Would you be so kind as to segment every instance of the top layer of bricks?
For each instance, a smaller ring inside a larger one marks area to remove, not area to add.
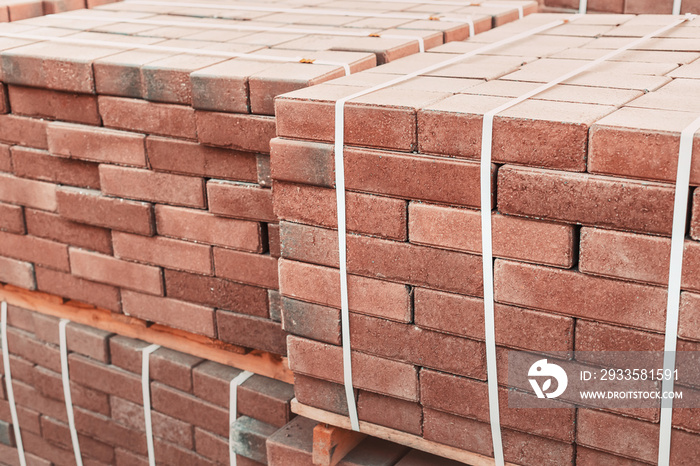
[[[147,99],[153,101],[192,105],[197,109],[273,115],[273,96],[345,75],[345,64],[354,72],[417,53],[420,40],[428,50],[449,41],[462,40],[469,36],[471,22],[476,33],[518,18],[520,7],[527,15],[538,8],[534,1],[509,1],[498,7],[498,0],[486,6],[455,7],[438,5],[358,2],[306,2],[318,7],[300,7],[291,2],[267,3],[263,6],[228,2],[220,10],[162,5],[109,4],[99,8],[22,21],[0,29],[0,51],[2,55],[2,80],[6,83],[81,93],[94,93]],[[38,42],[35,37],[61,37],[62,43]],[[170,48],[157,50],[138,48],[149,45]],[[73,43],[73,41],[99,41],[90,45]],[[6,34],[24,34],[24,40]],[[243,59],[240,54],[253,55]]]

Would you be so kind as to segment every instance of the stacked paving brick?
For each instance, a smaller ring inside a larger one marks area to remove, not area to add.
[[[107,3],[111,3],[112,0],[0,0],[0,22],[7,22],[16,21],[62,12],[90,8]]]
[[[524,465],[655,464],[659,433],[659,409],[577,409],[564,404],[558,409],[515,409],[507,403],[507,350],[516,349],[540,353],[582,351],[662,351],[675,175],[680,132],[700,115],[700,21],[688,22],[496,116],[493,133],[493,253],[495,257],[495,309],[501,420],[506,461]],[[483,114],[603,55],[676,20],[669,16],[591,15],[403,83],[350,101],[345,108],[345,182],[347,193],[347,258],[353,378],[360,419],[483,455],[493,456],[487,397],[480,219],[479,163]],[[280,220],[281,257],[279,267],[283,327],[288,333],[288,351],[298,402],[347,416],[343,379],[334,160],[334,102],[341,98],[553,20],[554,15],[535,15],[468,40],[444,45],[424,55],[409,57],[345,78],[277,98],[278,138],[271,143],[274,208]],[[679,350],[698,350],[700,219],[700,190],[692,196],[692,226],[686,239]],[[695,465],[700,454],[700,428],[696,409],[676,409],[673,420],[672,459],[673,465]],[[691,186],[700,184],[698,153],[700,138],[696,138]]]
[[[0,231],[0,281],[29,289],[36,289],[244,347],[285,354],[285,336],[279,323],[277,262],[279,247],[277,218],[273,213],[269,171],[269,145],[276,133],[273,100],[276,95],[345,75],[344,65],[354,72],[418,52],[418,35],[431,47],[469,35],[468,22],[389,20],[347,16],[325,16],[233,10],[213,10],[117,3],[94,9],[20,21],[0,27]],[[535,2],[520,2],[505,8],[450,10],[451,15],[483,11],[474,17],[476,31],[518,17],[518,5],[530,13],[536,6]],[[317,28],[320,23],[323,30],[403,34],[409,38],[322,36],[314,34],[236,31],[230,27]],[[293,64],[216,55],[229,53],[292,57]],[[39,41],[35,37],[97,42],[91,45]],[[439,11],[417,5],[412,5],[412,15],[430,15]],[[162,26],[162,22],[183,22],[201,27]],[[144,45],[177,48],[157,51],[137,48]],[[299,55],[307,62],[324,60],[333,64],[297,63]]]
[[[141,381],[141,351],[147,343],[76,324],[69,323],[66,330],[70,380],[75,419],[84,465],[148,465]],[[229,465],[229,382],[241,372],[236,369],[160,347],[150,355],[150,383],[155,453],[158,465]],[[58,319],[10,305],[8,336],[12,381],[24,448],[30,465],[75,465],[75,460],[71,444],[61,378]],[[291,421],[290,401],[294,390],[289,384],[254,374],[237,389],[238,408],[237,431],[252,431],[248,437],[242,435],[237,447],[239,465],[267,464],[264,457],[254,457],[258,462],[249,460],[261,450],[246,443],[253,436],[262,437],[263,455],[266,438]],[[3,374],[0,402],[0,465],[19,465]]]
[[[672,14],[673,8],[674,0],[587,0],[587,11],[593,13],[658,14]],[[553,9],[578,9],[580,5],[579,0],[544,0],[544,6]],[[690,13],[696,14],[700,13],[700,3],[696,0],[682,0],[681,9],[681,14]]]

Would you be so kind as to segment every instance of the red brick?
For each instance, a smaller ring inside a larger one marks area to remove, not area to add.
[[[681,337],[695,340],[700,340],[700,295],[692,293],[685,292],[681,294],[681,306],[679,316],[679,334]]]
[[[354,386],[359,389],[364,389],[378,393],[385,394],[410,401],[418,401],[418,384],[416,368],[412,365],[371,356],[358,352],[353,352],[352,362]],[[287,340],[288,346],[290,368],[295,372],[337,383],[342,383],[342,348],[296,337],[290,335]]]
[[[291,334],[315,340],[337,345],[341,345],[340,310],[283,297],[282,300],[282,329]]]
[[[124,447],[135,453],[146,454],[147,450],[146,445],[146,436],[141,432],[129,429],[113,421],[113,419],[79,408],[74,409],[75,422],[77,431],[93,438],[115,447]]]
[[[116,335],[109,339],[109,348],[111,359],[111,364],[120,368],[140,375],[142,370],[142,350],[147,347],[149,343],[139,340],[129,338],[118,335]]]
[[[107,254],[112,252],[110,231],[105,229],[88,225],[77,223],[64,219],[58,215],[46,212],[26,208],[25,213],[28,234],[36,236]]]
[[[109,415],[110,409],[109,398],[107,394],[85,387],[75,383],[71,383],[71,395],[74,406],[79,406],[104,415]],[[59,401],[63,401],[63,390],[61,374],[46,369],[39,366],[35,366],[34,386],[43,396],[55,399]]]
[[[654,424],[638,420],[587,409],[578,409],[577,440],[579,444],[590,447],[644,461],[653,462],[657,461],[659,428],[658,424]]]
[[[261,288],[237,283],[217,278],[191,274],[169,270],[165,270],[166,296],[173,298],[193,302],[246,314],[262,317],[269,317],[269,310],[266,290]]]
[[[561,270],[497,260],[495,267],[495,283],[496,301],[501,303],[519,305],[587,319],[658,331],[663,331],[665,325],[666,289],[626,282],[589,276],[577,272]]]
[[[269,466],[306,466],[312,463],[313,439],[313,428],[319,423],[301,416],[297,416],[285,426],[270,437],[267,443],[267,458]]]
[[[644,463],[630,459],[617,456],[591,449],[586,448],[581,446],[577,446],[576,453],[576,465],[581,466],[597,466],[603,464],[610,466],[645,466],[649,463]]]
[[[352,232],[384,237],[391,239],[402,240],[407,239],[407,216],[406,201],[379,196],[346,192],[346,209],[347,231]],[[336,199],[335,190],[305,185],[290,184],[276,181],[273,190],[273,201],[275,213],[282,220],[333,228],[337,228]]]
[[[581,233],[580,258],[579,270],[592,274],[662,285],[668,285],[671,242],[666,238],[590,228],[582,228]],[[683,289],[700,291],[700,282],[698,278],[700,265],[700,243],[688,240],[685,244],[684,251],[682,285]]]
[[[32,384],[33,382],[34,369],[35,365],[30,361],[22,357],[10,354],[10,362],[12,369],[13,380],[21,381],[27,384]],[[34,409],[33,405],[27,404],[30,408]],[[30,350],[35,350],[36,348],[30,348]]]
[[[44,416],[48,416],[61,421],[67,422],[65,403],[53,400],[43,396],[34,388],[23,382],[15,379],[13,373],[13,384],[15,399],[18,406],[28,407]]]
[[[229,427],[228,422],[229,414],[227,409],[223,409],[219,407],[196,398],[193,396],[173,389],[157,382],[151,383],[151,393],[153,409],[174,418],[205,429],[218,435],[228,437],[228,433]]]
[[[340,285],[339,274],[338,270],[283,259],[279,261],[280,291],[283,295],[327,306],[340,308]],[[348,280],[349,308],[355,312],[405,322],[410,321],[411,315],[409,291],[404,285],[397,284],[384,281],[349,275]]]
[[[360,391],[357,402],[358,416],[365,421],[416,435],[421,435],[422,431],[422,406],[418,403],[411,402],[387,396],[365,391]]]
[[[0,140],[9,143],[41,149],[48,149],[46,131],[48,121],[13,115],[0,115]]]
[[[107,284],[136,290],[158,295],[163,295],[163,279],[160,268],[120,260],[113,257],[71,248],[70,253],[71,270],[73,274],[79,277]]]
[[[151,204],[102,196],[100,192],[96,191],[68,188],[59,188],[56,193],[59,214],[66,219],[97,226],[149,236],[154,234],[155,228]]]
[[[70,373],[72,382],[106,393],[126,399],[135,403],[142,404],[141,377],[114,366],[107,366],[83,356],[74,353],[69,355],[69,361]]]
[[[9,86],[9,100],[13,113],[20,115],[95,125],[101,125],[101,120],[97,107],[97,97],[93,95],[58,92],[44,89],[14,86]]]
[[[624,0],[590,0],[588,3],[588,11],[595,12],[600,12],[623,13],[624,5]],[[544,4],[548,6],[572,9],[577,9],[579,6],[578,0],[545,0]]]
[[[0,255],[30,262],[66,272],[70,270],[68,260],[68,250],[67,245],[40,238],[24,235],[16,235],[4,232],[0,232]]]
[[[145,136],[141,134],[130,133],[108,129],[58,122],[50,123],[47,129],[48,146],[51,153],[58,155],[82,160],[145,167],[146,163]]]
[[[101,189],[104,194],[125,198],[202,208],[206,207],[203,179],[179,175],[160,173],[145,170],[107,165],[100,165],[100,179]]]
[[[32,264],[28,262],[24,262],[4,257],[0,257],[0,282],[9,284],[23,288],[33,290],[37,288],[37,287],[34,275],[34,268]]]
[[[498,208],[501,213],[596,226],[606,228],[630,230],[645,233],[670,234],[672,219],[674,190],[672,186],[651,182],[644,182],[594,175],[567,173],[512,166],[505,166],[499,169],[498,182]]]
[[[0,456],[8,459],[10,466],[19,466],[19,462],[17,452],[15,448],[0,444]],[[52,466],[52,463],[50,461],[32,454],[25,451],[25,457],[28,466]],[[39,434],[38,431],[33,433]],[[17,458],[15,461],[15,456]]]
[[[205,361],[192,370],[193,391],[194,396],[226,409],[229,405],[229,393],[230,381],[240,374],[242,371],[238,369],[211,361]],[[239,405],[239,410],[245,408]]]
[[[13,165],[10,150],[11,146],[4,144],[0,144],[0,171],[11,173],[13,170]]]
[[[219,217],[202,211],[161,205],[157,205],[155,211],[157,228],[160,235],[168,236],[192,241],[254,252],[262,252],[261,228],[259,223]]]
[[[49,211],[55,211],[57,207],[56,192],[57,185],[40,181],[26,179],[0,173],[0,201],[6,202]]]
[[[332,188],[335,183],[335,178],[333,156],[333,145],[327,144],[279,138],[271,139],[271,177],[277,181],[284,181],[296,183],[310,184],[316,186]]]
[[[143,65],[141,69],[143,96],[145,100],[192,105],[192,85],[190,81],[190,73],[226,60],[225,58],[202,55],[183,54],[162,58]],[[254,48],[245,48],[250,50]]]
[[[589,126],[602,117],[616,109],[612,106],[530,99],[500,113],[493,121],[493,161],[572,171],[586,171],[586,155]],[[483,114],[511,100],[505,97],[485,96],[458,94],[420,111],[418,118],[420,152],[462,157],[480,158]],[[541,148],[534,152],[533,147]],[[453,136],[460,133],[460,137]]]
[[[276,217],[273,211],[272,196],[271,190],[259,187],[259,185],[209,180],[207,184],[207,194],[210,212],[223,216],[262,221],[275,221]]]
[[[218,178],[222,179],[253,182],[257,181],[257,175],[256,158],[254,154],[204,146],[193,142],[150,136],[147,140],[146,145],[150,164],[153,169],[183,174]]]
[[[167,384],[174,388],[191,393],[193,389],[192,384],[192,371],[194,367],[203,362],[203,360],[197,357],[165,348],[161,348],[152,354],[150,366],[151,374],[151,379]]]
[[[399,323],[351,313],[350,322],[352,348],[358,351],[404,362],[479,379],[486,379],[485,348],[483,343],[427,330],[408,324]]]
[[[120,297],[118,288],[111,286],[93,282],[76,277],[70,274],[55,271],[41,267],[37,267],[35,271],[36,275],[37,287],[40,291],[92,304],[98,307],[117,312],[121,311]]]
[[[500,345],[528,350],[559,352],[573,350],[574,323],[573,318],[511,306],[495,304],[496,342]],[[421,327],[484,341],[484,304],[482,299],[448,293],[417,287],[414,291],[414,323]],[[540,331],[543,327],[549,330],[544,334]]]
[[[151,414],[152,418],[152,424],[154,437],[183,446],[185,448],[190,449],[194,449],[193,434],[193,428],[189,424],[152,410]],[[118,397],[112,396],[110,399],[112,409],[111,416],[115,421],[134,431],[145,431],[144,410],[142,404],[133,403]]]
[[[279,323],[258,317],[234,313],[221,310],[216,310],[216,317],[218,337],[221,341],[249,348],[257,349],[277,354],[286,355],[287,349],[285,343],[286,334],[282,329]]]
[[[425,369],[422,369],[420,375],[421,402],[424,407],[474,419],[483,422],[489,422],[489,412],[488,387],[486,382],[478,381]],[[500,417],[501,425],[513,429],[570,443],[574,441],[575,427],[575,409],[563,403],[556,408],[548,408],[536,409],[510,407],[508,401],[508,389],[500,386],[499,391]],[[526,395],[534,399],[534,395]]]
[[[417,110],[422,107],[449,96],[448,93],[413,90],[409,93],[401,89],[385,89],[355,99],[345,106],[345,139],[347,144],[368,147],[379,147],[407,151],[417,150]],[[318,141],[334,141],[334,109],[336,101],[352,94],[362,88],[350,86],[321,85],[292,92],[276,100],[276,109],[279,136]]]
[[[7,87],[3,84],[4,85],[0,85],[0,114],[4,114],[9,112],[9,104],[7,95],[8,95]],[[4,9],[0,9],[0,21],[6,22],[6,18],[2,18]]]
[[[216,337],[214,318],[214,309],[168,298],[163,298],[122,290],[122,304],[124,313],[138,318],[210,337]]]
[[[487,423],[483,423],[429,409],[424,409],[424,438],[486,455],[492,456],[490,429]],[[574,447],[569,444],[509,430],[502,429],[505,461],[528,466],[556,466],[574,463]]]
[[[121,129],[159,135],[195,139],[197,135],[195,123],[195,111],[189,107],[178,105],[156,103],[139,100],[105,96],[98,96],[98,102],[100,111],[105,126]]]
[[[204,144],[240,150],[263,153],[270,153],[270,140],[276,136],[275,117],[196,111],[197,131],[200,142]]]
[[[266,154],[257,154],[256,158],[257,160],[257,181],[260,186],[267,188],[271,188],[272,186],[271,170],[270,165],[270,156]]]
[[[0,203],[0,231],[6,231],[11,233],[24,234],[25,232],[23,209],[19,206],[8,204]]]
[[[178,462],[183,462],[180,464],[185,464],[195,466],[212,466],[214,463],[205,457],[198,454],[188,449],[183,448],[178,445],[162,441],[155,441],[154,449],[155,447],[154,455],[166,464],[178,464]]]
[[[55,445],[68,449],[72,448],[70,433],[68,425],[59,422],[47,417],[43,416],[41,420],[42,434],[43,438]],[[114,448],[104,443],[92,439],[92,438],[79,434],[78,439],[80,446],[81,455],[109,464],[114,460]]]
[[[228,438],[224,438],[206,431],[199,428],[195,428],[195,440],[197,453],[210,459],[218,464],[224,464],[230,460],[229,445]],[[238,461],[237,465],[241,463]]]
[[[42,150],[32,149],[15,146],[12,150],[13,162],[15,174],[24,178],[28,178],[68,185],[89,188],[99,189],[99,174],[97,164],[54,156]]]
[[[149,462],[147,458],[143,456],[118,448],[115,449],[116,457],[116,466],[149,466]]]
[[[493,214],[492,219],[493,253],[496,257],[508,258],[547,265],[560,266],[568,269],[573,265],[574,247],[574,230],[572,226],[545,222]],[[412,202],[409,206],[409,239],[413,243],[465,251],[481,254],[481,220],[479,211]]]
[[[268,250],[272,257],[279,258],[281,255],[280,228],[279,224],[267,224]]]
[[[286,383],[258,375],[254,375],[238,388],[238,406],[239,414],[249,416],[279,428],[285,425],[294,416],[291,411],[290,402],[294,397],[294,387]]]
[[[24,331],[10,328],[8,331],[8,343],[11,353],[26,360],[52,370],[56,372],[60,372],[60,355],[57,347],[43,343],[35,339],[33,335]],[[17,379],[17,374],[13,370],[13,376]]]
[[[216,272],[216,276],[242,283],[274,289],[278,289],[278,272],[277,259],[267,255],[253,254],[214,247],[213,254]]]
[[[57,464],[66,465],[71,464],[71,461],[75,461],[74,453],[72,452],[70,448],[66,449],[53,445],[37,434],[28,433],[25,435],[24,431],[22,435],[25,452],[33,453],[38,456],[47,461],[52,465]],[[86,458],[85,463],[89,463],[91,460]]]
[[[162,237],[146,237],[118,232],[112,234],[115,257],[180,270],[209,275],[213,274],[211,247]]]
[[[295,395],[299,403],[346,416],[348,415],[347,402],[344,386],[342,384],[334,383],[296,373],[294,375],[294,385]],[[354,389],[354,397],[357,402],[359,390]],[[359,415],[359,406],[358,408],[358,417]]]
[[[24,330],[30,333],[34,333],[35,331],[34,322],[37,315],[36,313],[30,310],[10,304],[8,304],[8,325],[14,327]]]

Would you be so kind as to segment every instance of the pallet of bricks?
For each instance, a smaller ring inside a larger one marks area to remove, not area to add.
[[[663,352],[665,334],[674,348],[692,354],[699,349],[700,200],[698,119],[700,115],[700,22],[692,17],[613,15],[534,15],[516,23],[357,74],[281,96],[276,101],[278,136],[272,143],[273,202],[280,221],[281,255],[279,273],[283,326],[288,333],[288,357],[295,376],[296,412],[349,428],[356,413],[360,430],[428,445],[431,441],[446,445],[444,452],[469,464],[493,464],[502,451],[507,464],[535,465],[670,464],[659,444],[671,441],[670,465],[696,465],[700,456],[698,405],[678,405],[667,424],[657,401],[644,409],[614,403],[599,409],[564,396],[548,409],[525,409],[510,405],[512,395],[538,400],[527,379],[519,386],[509,372],[508,359],[513,349],[540,354],[539,358],[575,358],[567,363],[594,366],[603,352]],[[679,323],[666,319],[669,270],[680,271],[679,256],[670,263],[671,234],[683,260]],[[491,218],[493,274],[483,272],[481,217]],[[676,383],[690,399],[697,399],[697,358]],[[683,197],[689,182],[675,184],[680,160],[694,155],[692,167],[679,169],[680,180],[690,173],[690,196]],[[484,291],[495,292],[495,324],[486,318]],[[338,225],[347,230],[346,245],[339,245]],[[447,80],[438,91],[429,84],[438,78]],[[341,282],[347,283],[347,305],[343,306]],[[683,209],[690,206],[688,228]],[[672,229],[674,213],[681,222]]]
[[[274,368],[264,374],[283,380],[250,379],[240,387],[258,384],[261,400],[244,409],[239,401],[241,441],[234,451],[258,463],[265,463],[265,440],[288,420],[291,374],[285,368],[286,342],[280,322],[277,271],[279,237],[270,188],[268,143],[276,134],[273,100],[276,95],[385,63],[481,32],[536,11],[536,2],[496,2],[462,8],[423,5],[307,4],[299,14],[288,11],[299,5],[277,4],[191,8],[172,4],[115,4],[96,9],[21,21],[0,27],[0,244],[0,279],[3,297],[20,306],[10,307],[7,344],[14,380],[3,380],[15,387],[19,421],[11,425],[9,393],[3,391],[3,442],[14,445],[26,430],[25,449],[35,464],[73,464],[75,458],[61,385],[62,376],[71,378],[76,429],[86,464],[146,464],[147,449],[139,381],[140,357],[149,335],[226,351],[217,362],[262,361]],[[152,355],[151,390],[156,461],[160,464],[227,464],[226,383],[238,371],[218,365],[203,353],[160,349]],[[68,370],[62,371],[57,346],[59,318],[66,309],[87,327],[68,324]],[[419,453],[397,448],[382,465],[410,461],[435,462]],[[288,456],[301,447],[285,443],[283,435],[276,465],[291,464]],[[301,420],[302,449],[307,454],[314,422]],[[204,393],[195,389],[200,376],[217,389]],[[4,450],[0,462],[19,464],[9,448]],[[366,459],[368,445],[354,453]]]
[[[696,0],[540,0],[540,5],[546,11],[579,10],[582,8],[591,13],[644,14],[675,14],[696,13],[700,8],[700,3]]]

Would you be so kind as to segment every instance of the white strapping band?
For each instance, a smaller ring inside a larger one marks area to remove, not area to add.
[[[586,14],[587,12],[587,0],[580,0],[579,13],[580,14]]]
[[[8,311],[6,301],[0,302],[0,330],[2,341],[2,351],[6,389],[15,438],[18,454],[20,466],[26,466],[26,459],[21,434],[14,396],[10,364],[9,353],[7,338],[7,317]]]
[[[588,70],[607,60],[628,50],[688,20],[684,18],[649,34],[580,67],[484,114],[482,132],[482,145],[480,163],[481,211],[483,272],[487,368],[487,376],[492,437],[494,444],[494,453],[497,465],[504,465],[502,440],[500,429],[496,359],[493,268],[491,217],[491,168],[494,118],[497,114]]]
[[[680,15],[681,11],[682,0],[674,0],[673,8],[672,13],[674,15]]]
[[[341,301],[341,321],[344,382],[346,397],[352,430],[359,431],[359,423],[352,379],[351,348],[350,338],[348,292],[347,283],[347,253],[346,236],[347,232],[344,163],[344,114],[345,104],[352,99],[377,91],[459,62],[466,59],[524,39],[531,36],[577,19],[578,14],[564,19],[554,21],[491,44],[486,45],[477,49],[451,58],[389,81],[358,92],[338,100],[335,106],[335,134],[334,147],[336,198],[338,229],[339,261]]]
[[[66,326],[70,321],[67,319],[61,319],[59,323],[59,339],[60,351],[61,371],[63,391],[66,408],[68,423],[76,465],[81,466],[83,465],[78,436],[75,425],[74,414],[72,399],[69,376],[68,357],[66,330]]]
[[[260,32],[286,33],[295,34],[322,35],[349,37],[381,37],[393,39],[404,39],[417,41],[419,45],[419,50],[421,53],[425,51],[425,42],[423,37],[414,35],[405,34],[384,34],[380,33],[372,34],[349,30],[329,30],[309,29],[293,27],[270,27],[230,24],[209,23],[192,21],[166,21],[146,19],[139,19],[105,16],[85,16],[65,14],[60,14],[59,18],[80,21],[92,21],[110,23],[118,23],[139,24],[159,26],[171,26],[215,30],[226,30]]]
[[[13,38],[23,40],[43,41],[73,45],[88,45],[102,47],[106,47],[126,49],[122,51],[141,50],[146,50],[160,52],[178,53],[204,56],[208,56],[226,58],[236,58],[247,59],[257,61],[263,61],[285,63],[302,63],[328,65],[344,67],[346,75],[351,75],[350,66],[346,63],[324,60],[310,59],[302,57],[283,57],[249,53],[240,53],[236,52],[207,50],[165,46],[141,44],[114,41],[100,40],[92,40],[72,39],[65,37],[57,37],[47,36],[25,33],[9,33],[1,32],[0,37]]]
[[[237,462],[236,455],[234,451],[233,438],[232,432],[234,423],[237,418],[237,388],[252,376],[255,374],[249,371],[243,371],[231,380],[230,384],[229,403],[229,442],[230,466],[236,466]]]
[[[150,390],[149,355],[161,347],[155,344],[152,344],[142,350],[142,387],[144,414],[145,425],[149,466],[156,466],[155,458],[151,410]]]
[[[694,136],[700,128],[700,117],[695,120],[681,132],[676,181],[671,247],[667,304],[663,368],[665,374],[667,370],[672,373],[675,369],[681,287],[684,244],[686,225],[691,166]],[[658,466],[668,466],[670,462],[673,397],[662,398],[661,407],[659,449]],[[674,377],[663,378],[662,385],[662,393],[672,393],[674,389]]]

